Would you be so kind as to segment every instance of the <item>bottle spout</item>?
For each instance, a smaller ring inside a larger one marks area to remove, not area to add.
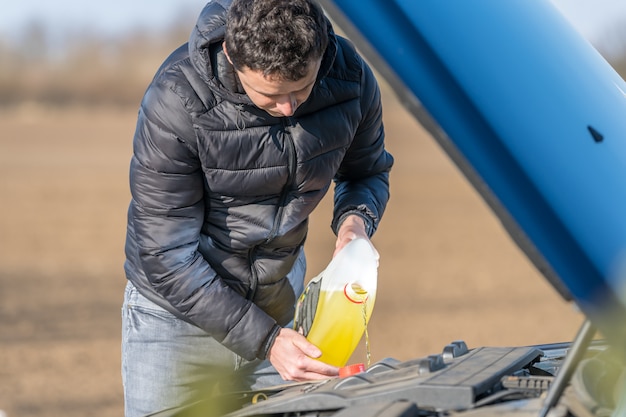
[[[355,282],[351,283],[347,283],[344,287],[344,294],[348,300],[354,303],[359,304],[366,302],[369,297],[368,291],[359,284]]]

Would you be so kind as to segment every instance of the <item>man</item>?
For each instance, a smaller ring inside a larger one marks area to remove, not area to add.
[[[338,369],[315,359],[322,353],[299,333],[286,326],[293,318],[295,300],[303,288],[305,265],[303,250],[310,215],[335,180],[335,202],[332,227],[337,236],[335,253],[356,237],[372,237],[389,199],[388,175],[394,159],[385,151],[380,92],[372,72],[347,41],[335,35],[315,0],[232,0],[214,0],[205,6],[187,44],[176,50],[162,65],[145,94],[138,116],[130,174],[132,201],[129,207],[125,270],[129,281],[124,300],[122,363],[127,417],[143,415],[191,401],[208,376],[241,389],[289,381],[312,380],[337,376]]]

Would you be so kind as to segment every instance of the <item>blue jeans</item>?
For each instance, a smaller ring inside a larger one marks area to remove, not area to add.
[[[184,321],[142,296],[129,281],[126,287],[122,315],[122,376],[124,391],[126,417],[138,417],[208,399],[220,393],[254,390],[286,383],[267,360],[247,361],[222,345],[201,329]],[[303,254],[289,275],[296,297],[303,291],[306,264]]]

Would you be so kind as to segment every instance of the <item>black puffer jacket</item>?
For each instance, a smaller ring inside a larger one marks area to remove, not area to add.
[[[216,0],[206,5],[187,44],[175,51],[163,64],[146,92],[139,113],[130,172],[131,202],[129,210],[125,268],[127,276],[142,294],[185,320],[195,324],[245,359],[264,358],[280,327],[292,319],[295,295],[285,276],[294,264],[306,237],[309,217],[336,178],[333,231],[348,212],[361,214],[374,231],[388,201],[388,174],[394,160],[385,150],[379,90],[372,73],[348,42],[333,34],[311,97],[297,109],[293,117],[276,118],[255,107],[244,93],[221,50],[228,1]]]

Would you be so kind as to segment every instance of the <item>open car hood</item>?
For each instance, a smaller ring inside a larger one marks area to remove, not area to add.
[[[488,0],[466,1],[428,0],[321,0],[327,12],[389,83],[404,105],[439,143],[489,205],[518,245],[564,298],[575,302],[596,327],[617,344],[626,346],[626,89],[626,83],[594,48],[574,29],[548,0]]]

